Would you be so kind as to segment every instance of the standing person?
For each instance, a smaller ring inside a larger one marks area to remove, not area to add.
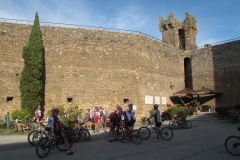
[[[146,120],[148,120],[153,117],[154,117],[156,130],[156,138],[154,138],[154,141],[158,141],[159,137],[159,129],[162,123],[161,117],[160,116],[160,112],[158,108],[158,105],[156,104],[153,105],[154,109],[154,113]]]
[[[97,132],[98,134],[100,127],[99,125],[100,121],[100,116],[99,107],[97,107],[95,108],[94,119],[94,131],[92,132],[96,133]]]
[[[51,113],[47,118],[47,123],[50,128],[51,128],[51,132],[54,132],[54,119],[52,115],[52,110],[49,110],[50,114]]]
[[[4,121],[7,127],[7,131],[9,132],[10,119],[9,115],[10,117],[10,112],[7,112],[7,113],[4,118]]]
[[[134,115],[133,108],[133,104],[131,103],[128,105],[129,109],[123,113],[124,117],[124,135],[122,143],[126,143],[126,139],[128,128],[131,128],[132,131],[134,127],[134,123],[136,122],[136,119]]]
[[[87,110],[87,120],[86,118],[87,125],[87,129],[89,129],[89,131],[92,127],[92,112],[89,107]]]
[[[117,117],[119,110],[121,107],[122,106],[118,105],[116,107],[116,111],[115,109],[112,113],[111,112],[109,116],[110,120],[110,128],[108,141],[111,142],[113,142],[113,139],[115,131],[116,125],[117,125],[116,122]]]
[[[71,155],[75,153],[73,151],[72,153],[69,149],[69,146],[67,137],[64,131],[64,127],[59,118],[58,119],[58,115],[59,109],[58,108],[54,108],[53,110],[52,108],[52,113],[54,128],[54,133],[59,136],[63,138],[65,147],[67,151],[67,155]]]
[[[35,114],[34,115],[36,116],[34,116],[37,123],[39,123],[41,120],[41,106],[38,106],[36,110],[35,109]]]
[[[102,108],[102,123],[103,127],[106,127],[106,112],[104,108]]]
[[[64,113],[63,115],[65,118],[69,117],[69,107]]]

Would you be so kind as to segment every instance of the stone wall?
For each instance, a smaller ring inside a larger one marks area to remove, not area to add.
[[[184,69],[184,57],[191,57],[193,80],[193,89],[199,89],[204,86],[204,87],[217,90],[223,94],[215,99],[210,100],[204,103],[206,105],[217,106],[234,105],[238,100],[240,87],[238,82],[239,76],[239,41],[224,44],[201,49],[189,50],[182,50],[168,44],[159,42],[144,36],[136,34],[130,34],[100,30],[89,30],[78,28],[66,28],[41,26],[43,37],[43,43],[45,50],[46,77],[45,96],[45,111],[54,106],[64,104],[67,108],[71,105],[77,105],[82,108],[97,106],[102,106],[109,112],[115,109],[116,104],[121,104],[125,110],[129,102],[133,103],[136,107],[136,113],[138,120],[142,117],[147,115],[152,106],[151,104],[145,104],[145,96],[153,97],[153,103],[155,103],[155,99],[166,97],[166,102],[171,104],[170,97],[173,93],[185,88]],[[7,23],[0,23],[0,65],[0,91],[1,99],[0,114],[4,115],[7,111],[11,111],[20,107],[20,97],[19,84],[21,73],[23,67],[22,50],[23,46],[27,44],[32,25],[27,25]],[[166,104],[161,103],[160,110],[163,111],[167,108]],[[171,83],[175,87],[170,87]],[[72,99],[71,103],[68,99]],[[124,103],[128,98],[128,102]]]
[[[192,60],[193,76],[194,88],[199,88],[203,87],[215,89],[217,91],[222,93],[222,95],[213,100],[209,103],[218,107],[222,107],[233,106],[240,102],[239,98],[240,96],[240,83],[238,82],[240,78],[240,62],[239,64],[240,58],[240,41],[235,41],[227,43],[213,46],[207,44],[206,47],[198,50],[192,51]]]
[[[43,35],[43,43],[45,50],[46,75],[45,98],[45,108],[48,109],[54,106],[63,104],[67,106],[72,105],[77,105],[83,108],[96,106],[101,106],[110,111],[115,109],[116,104],[120,104],[127,108],[127,103],[124,105],[124,99],[129,99],[137,108],[136,113],[138,118],[147,114],[152,105],[145,105],[145,95],[156,97],[167,97],[167,103],[171,103],[169,97],[174,92],[183,88],[183,63],[184,51],[177,48],[151,39],[141,35],[112,32],[108,32],[103,30],[92,30],[51,27],[41,27]],[[27,25],[0,23],[0,32],[4,32],[1,36],[2,39],[9,39],[1,43],[1,49],[0,54],[5,57],[5,65],[1,65],[1,72],[5,72],[5,76],[1,80],[1,84],[2,106],[10,110],[20,107],[20,101],[19,82],[23,65],[23,59],[21,58],[22,48],[26,43],[31,30],[31,26]],[[159,107],[163,111],[167,108],[165,104]],[[14,97],[12,101],[6,102],[7,97]],[[177,87],[170,89],[170,81]],[[67,98],[72,98],[71,104],[67,100]],[[6,111],[1,107],[1,113]]]

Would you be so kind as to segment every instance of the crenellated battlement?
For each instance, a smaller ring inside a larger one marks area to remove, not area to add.
[[[197,22],[195,18],[190,14],[186,13],[185,16],[185,20],[182,22],[181,22],[174,18],[174,13],[170,13],[167,20],[166,20],[162,17],[159,18],[159,28],[162,33],[162,41],[184,50],[189,49],[193,49],[197,48],[196,42],[197,26]]]

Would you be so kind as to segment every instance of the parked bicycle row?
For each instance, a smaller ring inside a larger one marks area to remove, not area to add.
[[[51,111],[53,117],[49,116],[47,126],[40,122],[40,127],[39,127],[28,134],[28,142],[32,145],[36,146],[36,152],[37,156],[41,158],[45,157],[49,154],[50,150],[56,148],[61,151],[65,150],[69,156],[74,153],[68,150],[73,146],[73,143],[78,141],[81,139],[85,141],[91,141],[91,136],[89,130],[85,126],[85,120],[81,122],[76,122],[78,123],[73,122],[72,125],[73,126],[72,130],[62,130],[63,126],[60,122],[60,119],[56,118],[56,114],[60,111],[56,108]],[[109,115],[110,121],[109,142],[118,141],[125,143],[129,140],[135,144],[139,145],[142,141],[147,139],[151,136],[151,132],[148,127],[151,127],[156,134],[155,140],[158,140],[159,136],[164,140],[168,140],[172,139],[173,135],[173,131],[168,127],[161,127],[161,124],[164,119],[160,120],[160,113],[156,104],[154,107],[157,111],[149,117],[147,126],[140,127],[139,129],[134,129],[134,125],[135,121],[134,113],[132,109],[133,105],[129,103],[129,110],[123,111],[121,106],[117,105],[115,110]],[[156,120],[157,122],[154,127],[152,122],[152,118]],[[54,122],[59,122],[59,126],[57,123]],[[60,130],[57,129],[60,128]]]

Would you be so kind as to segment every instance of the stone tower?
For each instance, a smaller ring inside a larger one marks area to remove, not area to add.
[[[189,50],[197,48],[196,42],[197,26],[197,22],[195,18],[190,14],[186,13],[185,16],[185,20],[182,22],[179,21],[174,18],[174,13],[170,13],[167,20],[166,20],[162,17],[160,17],[159,22],[159,28],[162,33],[162,41],[165,43],[167,43],[184,50]]]

